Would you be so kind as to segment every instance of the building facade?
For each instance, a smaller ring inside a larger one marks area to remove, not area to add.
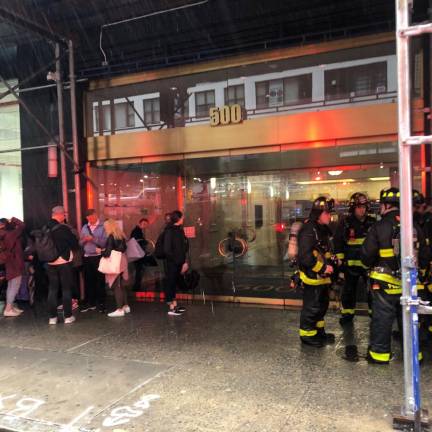
[[[367,193],[373,202],[377,200],[381,189],[397,184],[398,167],[397,138],[397,84],[394,34],[377,35],[244,55],[238,57],[91,82],[85,97],[85,130],[87,145],[87,173],[97,186],[88,185],[86,200],[103,214],[121,221],[128,234],[140,217],[147,217],[151,223],[147,236],[154,241],[164,224],[164,214],[177,208],[186,211],[186,233],[190,237],[192,266],[201,271],[207,291],[221,295],[231,295],[271,302],[299,298],[300,294],[290,287],[289,280],[292,272],[287,255],[288,234],[292,221],[307,218],[312,198],[325,194],[336,199],[338,214],[344,213],[350,195],[358,191]],[[414,77],[413,90],[418,106],[422,106],[422,53],[414,47],[413,65]],[[414,185],[421,188],[425,173],[423,151],[415,151]],[[413,109],[414,132],[423,132],[423,115]],[[233,235],[238,239],[234,244],[235,258],[231,252]]]

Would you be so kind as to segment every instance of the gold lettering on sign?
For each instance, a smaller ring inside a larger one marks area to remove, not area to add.
[[[210,120],[210,126],[215,126],[233,124],[238,124],[242,122],[243,118],[243,112],[242,108],[239,104],[235,104],[230,106],[226,105],[220,108],[218,107],[214,107],[210,108],[209,112]]]

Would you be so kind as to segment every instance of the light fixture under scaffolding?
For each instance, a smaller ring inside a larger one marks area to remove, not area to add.
[[[330,180],[318,180],[304,181],[300,181],[296,182],[296,184],[301,185],[305,185],[324,184],[330,184],[347,183],[351,183],[355,182],[355,179],[334,179]]]

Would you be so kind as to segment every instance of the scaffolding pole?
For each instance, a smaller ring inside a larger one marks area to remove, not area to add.
[[[412,177],[412,163],[411,146],[429,143],[431,137],[411,137],[411,85],[410,62],[410,37],[429,32],[432,25],[410,26],[410,16],[412,4],[412,0],[396,0],[396,23],[398,98],[399,187],[400,191],[400,235],[402,278],[402,294],[401,298],[403,327],[404,390],[404,397],[402,409],[394,413],[393,424],[395,429],[403,429],[407,427],[416,432],[422,431],[422,423],[427,424],[427,419],[423,417],[421,406],[418,321],[419,305],[419,300],[417,296],[417,265],[414,252],[413,235]]]
[[[58,112],[59,143],[61,148],[65,148],[65,140],[64,117],[63,94],[63,86],[61,74],[60,45],[59,43],[56,43],[55,49],[56,65],[56,84],[57,90]],[[66,164],[66,159],[65,152],[61,151],[60,154],[61,170],[62,192],[62,196],[63,206],[69,218],[69,209],[68,188]]]

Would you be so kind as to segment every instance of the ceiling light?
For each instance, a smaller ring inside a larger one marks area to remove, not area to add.
[[[347,183],[352,183],[356,181],[353,179],[334,179],[332,180],[318,180],[306,181],[302,181],[296,182],[296,184],[300,185],[304,185],[323,184],[328,184]]]
[[[330,176],[338,176],[342,174],[343,172],[343,170],[332,170],[328,171],[328,173]]]
[[[390,180],[390,177],[388,176],[384,176],[386,177],[370,177],[369,180],[372,181],[386,181]]]

